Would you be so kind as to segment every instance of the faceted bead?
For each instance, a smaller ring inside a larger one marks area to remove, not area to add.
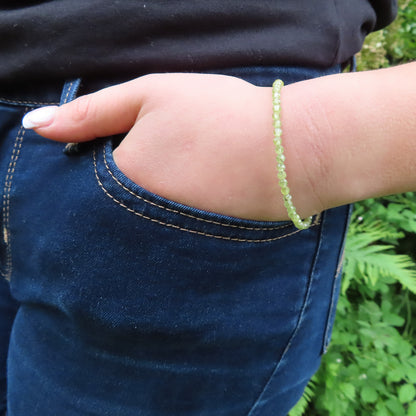
[[[280,137],[282,135],[282,131],[281,128],[275,126],[274,133],[274,135]]]
[[[285,197],[289,196],[290,190],[287,184],[280,184],[281,192]]]
[[[288,213],[290,217],[291,218],[292,218],[296,215],[296,211],[294,207],[292,206],[288,208]]]
[[[285,158],[284,154],[283,153],[279,153],[281,154],[278,154],[277,159],[279,163],[284,164]]]
[[[283,171],[279,171],[277,175],[280,180],[282,180],[286,178],[286,173]]]
[[[277,150],[276,148],[276,159],[278,162],[281,158],[282,155],[283,157],[283,161],[285,160],[283,150],[280,146]]]
[[[274,138],[274,140],[275,150],[276,154],[283,154],[283,149],[281,145],[281,140],[277,138]]]

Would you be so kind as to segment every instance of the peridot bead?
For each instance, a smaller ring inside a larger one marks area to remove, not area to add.
[[[285,171],[279,171],[277,175],[280,180],[282,180],[286,178],[286,174]]]
[[[285,198],[289,195],[290,191],[289,187],[281,183],[279,183],[281,189],[281,193],[282,193],[284,199],[286,200]]]
[[[289,216],[292,220],[292,222],[295,217],[296,213],[296,212],[295,208],[292,206],[294,205],[290,206],[289,206],[288,210],[288,214]]]

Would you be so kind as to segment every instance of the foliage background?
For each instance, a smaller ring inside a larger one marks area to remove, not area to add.
[[[342,287],[331,344],[319,370],[307,387],[304,395],[295,408],[290,412],[290,416],[403,416],[416,416],[416,207],[416,192],[365,201],[355,204],[346,244]],[[416,60],[416,0],[399,0],[399,15],[395,22],[387,28],[370,35],[357,59],[357,70],[377,69]]]

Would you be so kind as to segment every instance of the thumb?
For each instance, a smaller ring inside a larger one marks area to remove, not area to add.
[[[21,122],[25,129],[34,129],[38,134],[57,141],[68,142],[80,142],[111,135],[126,132],[133,126],[139,114],[143,95],[139,93],[139,79],[107,88],[91,94],[82,96],[69,103],[59,106],[49,106],[40,108],[27,113]]]

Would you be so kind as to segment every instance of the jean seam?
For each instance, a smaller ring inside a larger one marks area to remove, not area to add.
[[[224,240],[242,242],[251,242],[255,243],[276,241],[290,236],[298,233],[301,230],[297,230],[279,237],[259,239],[246,239],[233,237],[229,237],[213,234],[207,233],[200,231],[182,227],[175,224],[169,223],[147,216],[142,213],[135,210],[127,206],[113,196],[104,186],[99,177],[98,173],[96,152],[96,148],[95,146],[93,153],[94,172],[97,181],[100,187],[108,197],[112,200],[118,205],[125,209],[129,212],[144,219],[151,221],[158,224],[190,233]],[[318,224],[318,222],[314,222],[314,226]],[[166,209],[163,205],[161,208]]]
[[[303,302],[295,328],[287,343],[287,344],[280,358],[276,364],[269,378],[265,384],[263,389],[254,403],[247,414],[247,416],[255,416],[255,413],[259,406],[258,405],[264,394],[271,383],[275,375],[279,369],[281,364],[289,350],[291,346],[293,341],[297,334],[301,326],[310,295],[313,281],[314,272],[318,261],[319,253],[321,248],[322,232],[322,226],[319,233],[318,242],[315,253],[311,269],[309,275],[308,284]]]
[[[44,102],[25,100],[26,101],[18,100],[13,100],[9,98],[0,97],[0,104],[8,104],[27,105],[34,106],[53,105],[57,105],[60,103],[53,101]]]
[[[60,103],[56,102],[42,102],[26,100],[25,101],[19,100],[9,99],[2,97],[0,97],[0,103],[10,104],[25,105],[39,106],[52,105],[57,105]]]
[[[345,250],[343,248],[341,256],[338,262],[337,268],[335,274],[335,281],[338,278],[342,270],[343,263],[344,263],[345,254]]]
[[[10,197],[13,179],[14,174],[18,158],[19,158],[22,146],[23,140],[26,130],[20,125],[15,141],[12,153],[8,167],[3,192],[3,204],[2,208],[3,220],[3,230],[2,237],[6,247],[6,262],[5,269],[1,271],[1,274],[9,281],[12,273],[12,260],[10,232],[9,226],[10,218]],[[30,109],[25,108],[25,113]]]
[[[322,352],[324,355],[327,351],[330,341],[330,335],[332,331],[331,318],[336,311],[336,306],[337,300],[335,296],[336,291],[338,284],[341,285],[341,282],[338,283],[338,280],[342,278],[341,274],[342,270],[342,267],[345,255],[345,248],[346,236],[349,224],[350,217],[351,213],[351,207],[350,205],[349,214],[345,223],[343,242],[338,257],[338,262],[334,278],[331,294],[331,302],[327,317],[325,329],[323,343]]]
[[[331,325],[331,318],[333,314],[336,302],[335,295],[336,290],[338,281],[341,277],[340,276],[342,261],[344,257],[344,253],[343,253],[339,262],[336,273],[334,279],[331,292],[331,301],[328,312],[325,328],[323,343],[322,353],[326,353],[329,343],[329,336]]]

